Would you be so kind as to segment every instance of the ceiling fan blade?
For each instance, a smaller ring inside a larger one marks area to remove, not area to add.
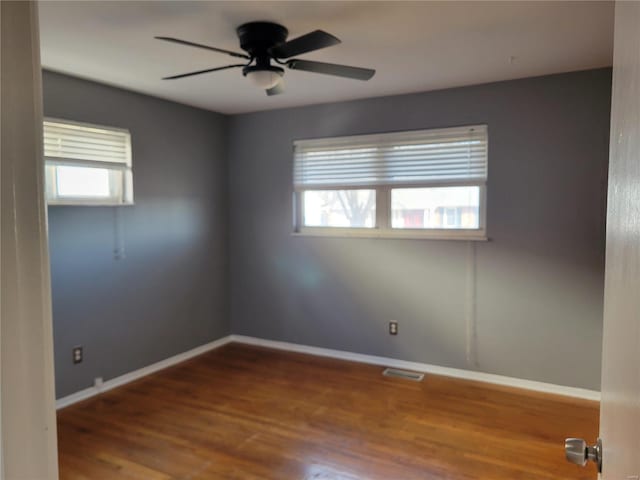
[[[287,58],[320,49],[341,43],[339,39],[332,35],[321,30],[317,30],[307,34],[273,47],[268,51],[273,57],[280,58]]]
[[[251,59],[248,55],[223,49],[218,48],[200,44],[175,38],[171,37],[157,36],[153,38],[165,41],[179,44],[201,48],[213,51],[230,55],[234,57],[240,58]]]
[[[287,65],[290,69],[297,70],[301,70],[310,72],[337,76],[360,80],[368,80],[374,76],[375,70],[371,69],[335,64],[304,60],[295,59],[287,61]]]
[[[172,80],[192,76],[211,72],[234,68],[247,66],[244,64],[233,64],[235,65],[230,65],[197,71],[181,74],[171,76],[162,78],[164,80]]]
[[[271,96],[280,94],[284,93],[284,85],[282,79],[280,82],[273,87],[265,90],[267,96]]]

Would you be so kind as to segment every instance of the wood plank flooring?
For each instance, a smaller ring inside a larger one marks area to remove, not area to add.
[[[61,480],[143,479],[148,480],[190,479],[291,480],[537,479],[596,479],[594,466],[583,469],[564,462],[563,441],[567,435],[595,440],[598,429],[598,403],[590,402],[429,375],[420,383],[383,377],[379,367],[241,345],[232,344],[58,412],[58,419]]]

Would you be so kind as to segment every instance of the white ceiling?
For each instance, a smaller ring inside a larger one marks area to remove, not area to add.
[[[235,113],[430,90],[606,66],[612,63],[613,2],[329,2],[286,1],[234,2],[201,2],[179,1],[149,2],[84,1],[54,2],[40,2],[42,61],[45,68],[224,113]],[[287,71],[285,75],[286,94],[268,97],[242,77],[240,68],[172,81],[161,81],[164,76],[234,63],[237,59],[213,52],[153,40],[154,35],[171,36],[232,50],[240,50],[234,28],[243,23],[256,20],[276,21],[286,26],[292,38],[316,29],[323,29],[339,37],[342,44],[305,55],[300,58],[374,68],[378,71],[372,80],[364,82],[296,71]]]

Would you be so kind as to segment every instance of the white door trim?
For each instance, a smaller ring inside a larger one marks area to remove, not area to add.
[[[44,195],[44,170],[42,136],[42,79],[39,49],[39,29],[36,3],[32,1],[0,3],[1,36],[2,102],[1,141],[1,252],[0,327],[1,417],[2,475],[5,479],[57,480],[58,476],[50,278]]]

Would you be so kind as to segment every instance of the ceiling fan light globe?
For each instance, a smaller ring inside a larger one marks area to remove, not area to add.
[[[252,84],[261,89],[270,89],[277,85],[280,81],[282,77],[282,73],[277,71],[269,70],[255,70],[247,72],[246,76]]]
[[[258,60],[256,65],[248,65],[243,68],[243,75],[247,77],[252,84],[261,89],[268,90],[279,84],[284,73],[284,69],[280,67],[267,64],[267,62]]]

